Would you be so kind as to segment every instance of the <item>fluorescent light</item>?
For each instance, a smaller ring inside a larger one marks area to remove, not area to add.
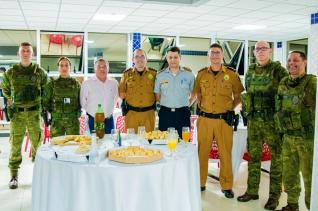
[[[257,30],[266,28],[268,26],[261,25],[257,25],[243,24],[245,25],[241,25],[233,27],[233,29],[238,30],[248,30],[246,31],[253,30]]]
[[[96,14],[93,18],[93,20],[111,21],[120,21],[126,17],[125,15],[113,14]]]
[[[86,40],[86,43],[91,44],[95,43],[94,42],[94,40]]]

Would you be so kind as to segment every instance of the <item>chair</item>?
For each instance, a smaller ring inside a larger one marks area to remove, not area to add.
[[[43,139],[42,144],[46,144],[45,143],[50,141],[50,131],[49,127],[46,127],[43,123],[44,130],[44,134],[42,135],[44,135]],[[30,139],[28,133],[26,133],[25,136],[25,143],[24,150],[26,153],[29,147],[30,141]],[[29,154],[29,158],[32,157],[32,147],[30,146]]]
[[[271,160],[271,154],[269,148],[269,147],[265,142],[263,145],[262,154],[261,161],[267,161]],[[243,158],[244,160],[249,161],[250,159],[248,152],[245,152]]]
[[[49,52],[51,43],[61,45],[61,56],[63,53],[63,44],[65,37],[65,35],[63,34],[51,34],[47,35],[49,36],[49,41],[48,50]]]
[[[77,54],[77,48],[82,46],[83,40],[83,36],[81,35],[74,35],[76,36],[72,36],[70,40],[71,43],[76,46],[76,56]]]

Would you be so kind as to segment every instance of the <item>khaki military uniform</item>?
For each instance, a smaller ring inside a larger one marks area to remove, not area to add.
[[[24,67],[20,64],[15,65],[4,74],[4,79],[2,85],[4,96],[12,101],[12,105],[8,108],[11,120],[10,125],[10,138],[11,150],[9,160],[9,166],[12,177],[16,177],[18,173],[18,169],[22,161],[21,148],[25,133],[27,129],[30,138],[32,150],[32,160],[35,159],[37,149],[40,145],[41,137],[40,118],[39,114],[40,110],[42,91],[47,81],[47,75],[45,71],[36,64],[31,64],[27,67]]]
[[[247,148],[250,158],[248,165],[248,181],[247,194],[258,195],[261,171],[261,159],[263,146],[264,142],[268,145],[271,153],[271,159],[269,197],[278,200],[280,196],[282,185],[282,167],[281,156],[282,144],[280,135],[276,129],[273,117],[275,108],[275,96],[277,92],[279,82],[288,75],[286,69],[281,66],[279,62],[270,61],[264,66],[260,66],[257,64],[250,65],[245,77],[245,87],[247,92],[242,95],[243,110],[248,119],[247,132]]]
[[[66,134],[69,135],[75,135],[79,134],[79,126],[80,106],[80,86],[79,82],[75,79],[70,77],[66,78],[59,77],[56,79],[52,79],[47,85],[44,90],[43,105],[44,109],[50,112],[52,119],[50,131],[51,133],[51,137],[61,136]]]
[[[126,115],[125,120],[125,128],[134,128],[136,133],[139,126],[144,126],[147,132],[154,130],[155,124],[155,114],[154,107],[155,101],[154,86],[156,75],[156,71],[152,69],[146,67],[141,76],[135,68],[130,68],[125,71],[119,85],[119,93],[125,93],[125,99],[127,103],[131,108]],[[146,107],[149,107],[148,111]],[[144,108],[147,111],[143,111]]]
[[[200,175],[201,187],[204,187],[206,182],[208,171],[208,166],[209,152],[210,152],[213,139],[216,139],[220,157],[220,183],[223,190],[232,189],[233,184],[232,165],[232,152],[233,132],[233,128],[226,123],[224,119],[218,118],[210,118],[200,115],[197,122],[198,134],[198,142],[199,144],[198,149],[200,165]],[[221,114],[229,111],[233,111],[233,94],[240,94],[244,89],[238,75],[231,69],[222,65],[221,69],[215,76],[210,67],[206,67],[199,71],[195,83],[194,91],[198,97],[200,110],[206,113],[215,114]]]
[[[298,204],[301,189],[299,172],[302,172],[305,190],[305,202],[308,209],[310,209],[311,186],[313,158],[314,140],[315,118],[316,96],[317,77],[313,75],[306,75],[300,78],[294,79],[290,77],[284,78],[279,85],[275,105],[277,113],[275,115],[275,121],[277,128],[283,135],[282,157],[283,163],[283,178],[284,190],[288,195],[287,204]]]

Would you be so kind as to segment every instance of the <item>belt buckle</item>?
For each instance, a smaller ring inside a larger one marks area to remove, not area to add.
[[[175,112],[177,110],[175,108],[171,108],[171,112]]]

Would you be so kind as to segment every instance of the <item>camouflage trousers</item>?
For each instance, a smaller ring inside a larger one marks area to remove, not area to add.
[[[301,190],[300,181],[300,176],[299,172],[301,172],[303,178],[305,190],[305,204],[309,210],[310,205],[311,191],[312,167],[313,163],[313,157],[314,139],[305,139],[300,136],[293,136],[285,134],[283,138],[282,161],[283,159],[283,182],[285,191],[288,195],[288,203],[293,203],[298,204],[298,202]]]
[[[66,135],[78,135],[79,133],[79,119],[76,117],[70,117],[64,116],[66,117],[58,118],[53,118],[50,130],[51,137],[61,136]]]
[[[268,144],[271,154],[270,180],[270,184],[269,191],[270,197],[279,199],[282,187],[282,162],[281,157],[282,145],[281,136],[277,133],[275,129],[275,125],[273,120],[269,120],[265,121],[258,118],[248,119],[248,128],[247,145],[248,151],[250,158],[248,165],[248,184],[247,193],[252,194],[258,194],[260,180],[261,170],[261,161],[263,145],[264,143]]]
[[[11,119],[10,126],[10,141],[11,149],[9,159],[9,166],[8,166],[10,170],[11,176],[17,176],[19,167],[22,161],[21,149],[26,130],[27,129],[31,144],[32,152],[32,161],[34,161],[38,147],[39,148],[42,135],[42,131],[40,125],[40,120],[39,111],[28,111],[26,112],[19,112],[15,113]]]

